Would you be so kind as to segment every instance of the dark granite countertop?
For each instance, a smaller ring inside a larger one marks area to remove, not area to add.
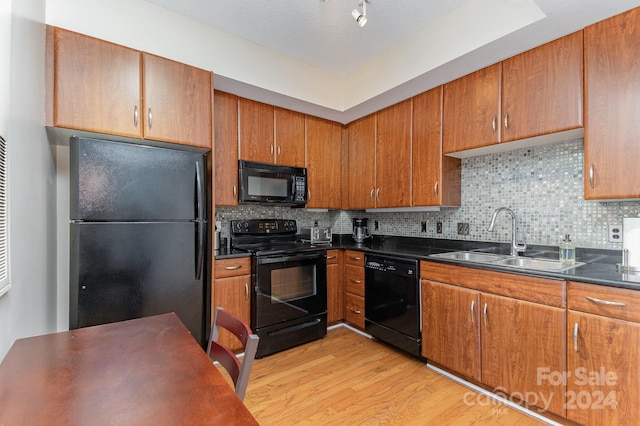
[[[617,264],[621,259],[621,251],[613,250],[576,248],[576,261],[586,264],[563,272],[549,272],[519,269],[496,265],[472,263],[468,262],[435,258],[428,256],[449,251],[474,250],[500,254],[509,254],[509,244],[477,241],[436,239],[426,238],[383,236],[375,236],[361,244],[357,244],[349,234],[334,235],[333,244],[327,248],[349,249],[373,253],[412,258],[488,270],[492,270],[517,274],[567,280],[640,290],[640,275],[623,274],[618,271]],[[526,253],[536,253],[543,257],[557,259],[558,246],[530,246]],[[224,248],[215,254],[216,259],[240,257],[247,257],[248,253]]]

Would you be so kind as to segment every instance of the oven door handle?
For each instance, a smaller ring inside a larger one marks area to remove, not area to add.
[[[274,263],[294,261],[303,260],[310,260],[326,258],[326,253],[316,253],[307,254],[301,253],[293,255],[287,255],[265,256],[257,256],[257,264],[269,264]]]

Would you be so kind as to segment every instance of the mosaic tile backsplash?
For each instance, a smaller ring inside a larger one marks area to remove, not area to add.
[[[264,206],[216,207],[216,219],[222,222],[222,237],[228,237],[229,221],[247,218],[284,218],[297,220],[300,227],[313,225],[316,220],[320,226],[331,226],[335,234],[352,233],[352,217],[369,217],[369,227],[373,235],[387,235],[499,242],[509,242],[511,237],[511,218],[503,212],[499,215],[493,232],[486,231],[493,212],[500,207],[508,207],[516,213],[518,241],[534,245],[558,245],[565,234],[570,234],[576,246],[585,248],[622,249],[622,244],[608,242],[608,225],[621,225],[623,217],[640,217],[640,201],[608,202],[587,201],[583,200],[583,139],[550,145],[470,158],[462,160],[462,204],[460,208],[442,210],[438,212],[406,212],[400,213],[353,211],[316,211]],[[469,224],[469,235],[458,235],[457,227],[458,222]],[[442,222],[442,233],[436,233],[437,222]],[[426,222],[426,233],[421,230],[421,222]],[[377,220],[378,229],[373,229]]]

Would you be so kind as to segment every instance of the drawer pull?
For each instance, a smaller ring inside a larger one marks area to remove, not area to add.
[[[361,314],[361,311],[353,308],[350,308],[350,311],[355,314],[359,314],[357,315]]]
[[[578,352],[578,333],[579,327],[578,323],[575,323],[573,335],[574,344],[574,348],[575,352]]]
[[[327,259],[334,259],[338,256],[327,256]]]
[[[360,284],[363,282],[361,280],[351,279],[350,279],[353,283]]]
[[[475,324],[475,317],[474,313],[475,309],[475,301],[473,301],[472,300],[470,309],[471,321],[474,326]]]
[[[619,302],[611,301],[600,299],[594,297],[586,296],[586,299],[592,302],[603,305],[612,306],[622,307],[626,306],[625,303]]]
[[[242,266],[241,265],[238,265],[234,266],[225,266],[224,269],[227,270],[237,270],[242,268]]]
[[[360,257],[350,256],[350,259],[353,260],[362,260]]]

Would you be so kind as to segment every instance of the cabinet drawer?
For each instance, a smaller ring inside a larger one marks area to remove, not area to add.
[[[334,264],[338,264],[339,262],[339,250],[335,249],[333,250],[328,250],[327,253],[327,265]]]
[[[348,293],[346,293],[345,298],[345,318],[347,322],[355,326],[360,329],[364,329],[365,316],[364,313],[364,298],[360,296]]]
[[[640,291],[636,290],[626,289],[590,284],[573,282],[569,282],[568,291],[568,309],[596,314],[636,322],[640,322]]]
[[[251,261],[250,257],[244,257],[242,258],[233,258],[229,259],[215,260],[215,265],[214,274],[215,278],[221,278],[244,275],[251,275]]]
[[[346,278],[345,291],[359,296],[364,297],[364,268],[351,265],[346,265]]]
[[[349,250],[347,250],[345,256],[345,260],[346,264],[351,265],[357,266],[364,267],[364,253],[359,251]]]

